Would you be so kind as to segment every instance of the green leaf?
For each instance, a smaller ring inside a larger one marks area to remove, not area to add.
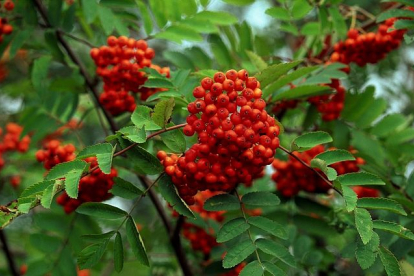
[[[31,79],[33,86],[35,90],[40,96],[45,95],[49,86],[50,82],[48,78],[48,71],[51,61],[51,57],[49,56],[42,56],[34,61],[34,62],[31,75]]]
[[[373,233],[373,224],[371,216],[369,212],[365,209],[360,208],[356,208],[354,212],[355,214],[355,221],[356,227],[363,243],[366,244],[369,242],[372,237]]]
[[[45,208],[50,208],[50,206],[55,195],[60,187],[60,183],[56,183],[53,185],[51,185],[47,187],[44,191],[42,195],[41,201],[41,205]]]
[[[380,137],[385,137],[390,134],[394,132],[398,128],[406,123],[406,117],[401,114],[397,113],[395,114],[391,114],[386,116],[380,121],[372,127],[371,132],[374,135]]]
[[[247,219],[248,223],[265,231],[279,238],[286,240],[288,237],[288,235],[286,231],[284,226],[280,224],[265,217],[259,216],[252,216]]]
[[[123,248],[122,238],[120,233],[118,231],[116,234],[114,246],[114,267],[116,272],[121,272],[123,268],[124,259]]]
[[[228,194],[221,194],[208,198],[204,204],[203,208],[207,211],[223,211],[236,210],[240,209],[240,203],[236,196]]]
[[[255,243],[258,248],[265,253],[273,256],[279,259],[283,262],[292,267],[296,267],[296,262],[294,258],[290,253],[289,250],[282,245],[274,241],[260,238],[261,239],[257,239]]]
[[[274,18],[281,20],[289,21],[290,20],[290,16],[288,11],[286,9],[279,7],[273,7],[266,10],[265,13]]]
[[[152,114],[152,118],[155,123],[159,126],[163,128],[165,128],[165,126],[168,122],[170,119],[175,104],[174,99],[175,98],[171,98],[167,100],[163,100],[156,104],[155,108],[154,109],[154,113]]]
[[[225,256],[223,260],[223,268],[231,268],[242,262],[244,260],[255,251],[256,247],[254,246],[250,240],[245,240],[243,241],[238,243],[230,248],[229,249]]]
[[[264,271],[260,263],[256,260],[247,264],[240,273],[239,276],[262,276]]]
[[[414,12],[410,10],[398,9],[389,9],[377,16],[376,21],[377,22],[381,22],[386,20],[390,18],[399,18],[403,17],[414,18]]]
[[[397,202],[391,199],[383,198],[362,198],[358,200],[358,207],[369,209],[376,209],[385,210],[406,216],[407,214],[401,205]]]
[[[143,86],[149,88],[174,88],[174,86],[170,80],[164,77],[164,78],[153,77],[149,77],[147,81],[145,82]]]
[[[412,264],[405,260],[400,260],[399,263],[400,267],[402,271],[402,275],[407,276],[414,275],[414,266]]]
[[[114,178],[115,183],[110,191],[113,194],[120,197],[128,199],[134,199],[139,196],[143,194],[143,191],[138,188],[130,182],[118,177]]]
[[[354,210],[356,208],[357,204],[357,199],[358,201],[357,195],[353,189],[348,186],[342,186],[342,190],[343,196],[346,206],[347,211],[350,212]]]
[[[373,232],[373,235],[370,241],[365,245],[362,242],[358,240],[357,245],[356,251],[355,252],[356,258],[358,262],[362,269],[367,269],[373,265],[376,259],[377,253],[378,255],[378,250],[380,243],[380,239],[377,233]]]
[[[222,226],[217,235],[216,239],[218,243],[223,243],[232,239],[240,235],[246,231],[250,228],[249,224],[247,224],[244,218],[239,217],[239,218],[234,219],[227,222]]]
[[[310,149],[320,144],[322,144],[332,142],[332,137],[327,133],[322,131],[318,131],[316,132],[312,132],[306,133],[296,138],[292,141],[291,150],[294,151],[305,151]]]
[[[320,24],[317,22],[308,22],[302,27],[300,31],[302,35],[319,35],[320,33]]]
[[[175,42],[180,43],[184,40],[191,41],[201,42],[203,38],[198,32],[191,28],[185,25],[181,24],[182,25],[174,25],[169,27],[164,31],[156,34],[154,38],[165,39],[170,40]]]
[[[168,148],[173,152],[177,153],[181,153],[185,152],[186,148],[186,142],[185,137],[181,129],[176,129],[171,131],[165,132],[160,135],[161,139]]]
[[[194,18],[206,20],[212,22],[213,24],[220,25],[232,25],[238,22],[238,21],[237,17],[229,13],[221,11],[203,11],[194,15]]]
[[[77,208],[76,212],[82,214],[99,218],[112,220],[113,219],[118,219],[126,217],[128,214],[124,211],[114,206],[109,205],[107,204],[95,202],[86,202]]]
[[[253,52],[247,50],[246,52],[250,60],[256,68],[260,71],[261,71],[267,68],[268,65],[266,63],[260,56]]]
[[[86,242],[98,243],[102,242],[106,240],[110,240],[117,232],[113,231],[108,231],[110,232],[99,234],[89,234],[83,235],[82,234],[81,239]]]
[[[247,205],[254,206],[275,206],[279,204],[280,204],[280,200],[275,194],[268,192],[260,191],[256,191],[258,192],[251,192],[244,195],[243,196],[241,201],[245,204]]]
[[[263,266],[264,266],[266,271],[268,272],[273,276],[283,276],[287,275],[284,271],[274,264],[271,263],[267,261],[263,261],[265,262],[262,262]]]
[[[113,154],[115,150],[115,149],[111,144],[107,143],[103,143],[101,144],[93,145],[88,147],[84,149],[77,155],[77,159],[82,159],[94,156],[96,156],[99,167],[103,173],[108,174],[112,173],[111,172]]]
[[[134,159],[133,162],[144,172],[149,175],[153,175],[161,173],[164,169],[162,165],[156,157],[143,148],[139,146],[135,146],[133,150],[132,151],[134,155]]]
[[[317,85],[302,85],[289,90],[286,90],[280,93],[276,94],[273,98],[274,101],[287,100],[296,99],[307,98],[315,96],[328,94],[332,94],[332,90],[331,88],[327,86]]]
[[[175,186],[171,179],[171,177],[165,174],[163,174],[158,181],[158,184],[159,190],[161,194],[164,198],[178,213],[187,217],[194,218],[194,214],[193,213],[186,203],[181,199]]]
[[[396,30],[407,29],[413,29],[414,27],[414,22],[410,19],[405,20],[403,19],[399,19],[394,23],[394,27]]]
[[[80,269],[85,269],[90,268],[97,264],[99,262],[103,255],[105,251],[109,241],[109,239],[107,239],[100,243],[94,244],[93,244],[85,248],[79,253],[78,258],[78,264]]]
[[[153,28],[153,24],[152,19],[150,13],[146,4],[139,0],[136,0],[136,2],[140,11],[141,16],[143,23],[144,28],[147,35],[147,36],[151,34]]]
[[[209,44],[210,42],[211,49],[218,64],[224,67],[229,67],[232,65],[233,61],[230,53],[226,45],[223,41],[220,36],[216,35],[210,35],[208,38]]]
[[[328,11],[331,16],[333,23],[333,28],[337,33],[340,38],[342,38],[346,35],[347,31],[347,27],[343,16],[342,15],[336,7],[331,7],[327,9],[329,10]]]
[[[345,150],[339,149],[334,149],[336,150],[331,150],[323,152],[314,157],[322,160],[325,161],[327,165],[330,165],[339,162],[351,160],[355,160],[355,157],[349,152]]]
[[[223,0],[223,2],[233,5],[239,6],[243,6],[251,4],[255,2],[255,0]]]
[[[98,13],[101,24],[106,35],[110,35],[113,32],[114,28],[114,22],[116,21],[116,17],[112,10],[108,8],[101,5],[99,5],[98,9]]]
[[[42,181],[34,184],[28,187],[24,190],[22,192],[19,197],[20,198],[28,197],[44,191],[49,187],[53,185],[56,181],[54,180],[50,180],[46,181]]]
[[[388,276],[400,276],[401,274],[401,270],[398,261],[391,251],[390,251],[386,248],[382,246],[380,246],[379,254],[382,264],[383,264]]]
[[[405,239],[412,240],[414,240],[414,234],[408,229],[400,225],[393,222],[386,221],[380,220],[375,220],[373,223],[373,227],[376,229],[382,230],[393,234]]]
[[[317,158],[315,158],[311,160],[311,164],[310,162],[311,167],[320,169],[328,178],[328,180],[332,181],[336,179],[337,177],[337,171],[332,168],[328,167],[325,161]]]
[[[310,5],[308,3],[306,0],[294,0],[291,12],[292,16],[294,19],[298,19],[302,18],[307,14],[314,8]]]
[[[50,23],[53,27],[57,27],[60,25],[61,17],[62,12],[63,0],[53,0],[55,1],[50,1],[48,7],[48,14],[47,16]]]
[[[139,262],[144,265],[150,267],[149,262],[146,251],[145,246],[140,235],[140,234],[132,217],[128,217],[127,221],[126,222],[126,232],[127,238],[131,248]]]
[[[303,77],[307,75],[313,71],[319,68],[319,66],[312,66],[310,67],[303,67],[298,69],[287,75],[282,76],[277,80],[273,83],[272,83],[268,86],[266,88],[263,92],[264,96],[262,97],[265,98],[284,86],[289,84],[295,80],[299,78]]]
[[[357,172],[355,173],[350,173],[338,176],[337,180],[343,185],[348,186],[353,186],[358,185],[362,186],[363,185],[385,185],[385,183],[377,176],[369,173],[363,172]]]
[[[147,139],[145,127],[144,125],[141,129],[134,126],[129,126],[121,129],[118,132],[122,134],[123,135],[122,137],[132,142],[137,143],[144,143]]]
[[[292,62],[286,63],[282,63],[269,66],[264,70],[256,74],[255,76],[257,79],[261,84],[262,89],[283,75],[284,75],[292,69],[301,63],[301,61],[294,61]]]
[[[28,38],[32,35],[33,31],[33,29],[31,28],[26,28],[28,29],[21,30],[14,36],[12,41],[10,45],[9,59],[13,59],[18,51],[24,44]]]
[[[72,198],[77,198],[78,196],[79,183],[83,173],[83,170],[72,170],[65,175],[65,189],[68,196]],[[85,165],[85,169],[87,166],[88,165]]]
[[[83,15],[85,18],[87,24],[88,22],[88,24],[93,22],[98,14],[99,5],[98,4],[96,0],[82,0]]]
[[[65,177],[65,175],[72,171],[82,171],[87,168],[88,164],[84,161],[80,160],[73,160],[73,161],[61,163],[53,167],[45,178],[45,180],[52,180],[61,178]]]

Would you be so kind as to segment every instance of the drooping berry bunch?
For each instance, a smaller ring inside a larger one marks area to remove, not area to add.
[[[36,153],[36,158],[38,162],[42,162],[45,168],[45,169],[49,170],[58,164],[65,162],[71,161],[75,159],[75,147],[73,144],[61,145],[60,140],[50,140],[45,142],[42,149],[38,150]]]
[[[330,60],[333,62],[340,62],[345,64],[349,64],[353,62],[362,67],[369,63],[375,64],[382,59],[384,59],[388,53],[400,46],[404,34],[407,30],[395,30],[388,32],[389,29],[393,27],[396,18],[391,18],[378,26],[378,30],[376,33],[372,32],[364,34],[359,33],[359,31],[355,29],[350,29],[347,34],[348,38],[344,41],[341,41],[334,45],[334,51],[331,55]]]
[[[140,70],[146,67],[150,67],[169,77],[169,68],[163,68],[151,64],[156,52],[146,44],[145,40],[137,40],[123,36],[118,37],[110,36],[107,40],[108,46],[102,46],[99,48],[93,48],[90,53],[97,67],[96,71],[98,75],[102,77],[104,83],[103,92],[100,97],[101,104],[113,115],[118,115],[124,112],[132,112],[136,106],[134,96],[130,93],[140,93],[142,101],[154,93],[158,90],[150,89],[142,89],[142,85],[146,82],[147,78],[146,73]]]
[[[3,17],[0,17],[0,44],[3,40],[3,35],[8,35],[12,33],[13,29],[13,28],[8,22],[7,18]],[[4,9],[4,10],[9,12],[13,10],[15,5],[14,6],[14,2],[11,0],[5,0],[2,4],[0,1],[0,10]]]
[[[112,167],[110,174],[104,174],[99,168],[86,176],[82,177],[79,183],[79,190],[77,199],[70,198],[65,191],[57,198],[57,203],[63,206],[66,213],[71,213],[80,205],[85,202],[100,202],[108,199],[113,195],[108,192],[112,187],[114,183],[113,178],[117,176],[117,171]],[[57,140],[51,140],[45,142],[43,149],[38,150],[36,153],[36,159],[44,164],[44,167],[48,170],[52,169],[55,166],[63,162],[67,162],[75,159],[75,147],[71,144],[63,145]],[[89,163],[90,168],[97,166],[98,164],[95,157],[91,157],[84,160]]]
[[[25,136],[21,139],[19,138],[24,128],[14,123],[8,123],[6,126],[6,131],[3,136],[3,131],[0,127],[0,170],[4,166],[5,162],[2,155],[7,152],[17,151],[22,153],[27,151],[29,147],[31,139],[28,135]]]
[[[187,118],[187,124],[183,130],[185,135],[189,136],[198,135],[198,143],[194,144],[183,156],[173,158],[162,152],[158,156],[165,168],[166,173],[171,176],[182,198],[189,204],[194,204],[194,195],[199,191],[207,190],[216,191],[231,191],[239,183],[251,184],[252,180],[262,175],[264,167],[272,162],[275,152],[279,145],[279,128],[276,124],[274,118],[270,117],[265,110],[266,104],[262,97],[262,93],[259,82],[254,77],[248,77],[247,70],[230,70],[225,73],[220,72],[216,73],[213,78],[204,78],[199,86],[194,89],[193,94],[196,100],[188,104],[188,110],[191,114]]]
[[[219,246],[214,235],[214,231],[210,228],[208,233],[205,229],[193,224],[185,222],[183,225],[183,234],[186,239],[190,241],[191,246],[194,251],[200,251],[205,255],[209,255],[213,247]]]
[[[297,195],[301,190],[310,193],[326,193],[331,187],[314,172],[306,167],[293,157],[289,156],[289,161],[274,160],[272,165],[276,171],[272,175],[272,179],[276,182],[278,191],[285,197],[291,197]],[[364,160],[360,158],[356,158],[356,160],[336,163],[330,166],[337,171],[338,175],[360,171],[358,165],[364,164]],[[310,165],[311,160],[317,155],[325,151],[324,147],[321,144],[305,152],[294,152],[294,154],[306,163]]]

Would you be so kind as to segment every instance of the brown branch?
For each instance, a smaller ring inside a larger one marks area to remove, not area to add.
[[[182,246],[179,231],[184,219],[181,215],[177,222],[177,225],[174,229],[170,222],[166,213],[157,195],[154,191],[150,189],[149,191],[149,195],[160,216],[162,221],[170,236],[170,242],[174,251],[178,261],[185,276],[191,276],[195,275],[192,272]],[[138,175],[138,177],[144,186],[147,187],[150,185],[149,181],[147,178]],[[176,227],[179,225],[180,227]]]
[[[334,186],[331,182],[327,179],[318,171],[310,166],[305,162],[301,159],[285,148],[281,146],[279,146],[280,149],[297,160],[298,161],[303,165],[314,172],[315,173],[326,183],[333,189],[341,195],[343,195],[341,191],[335,187]]]
[[[6,257],[9,268],[9,270],[13,276],[18,276],[20,275],[16,267],[13,256],[10,249],[6,236],[3,230],[0,230],[0,239],[3,245],[3,247],[2,248]]]
[[[57,39],[61,45],[66,51],[72,61],[78,66],[79,70],[91,92],[96,102],[99,106],[99,94],[94,84],[93,80],[88,73],[84,65],[79,58],[72,49],[63,36],[63,32],[60,30],[56,30]],[[50,23],[47,16],[47,12],[45,8],[41,2],[41,0],[33,0],[33,1],[43,20],[47,28],[51,28],[53,27]],[[106,109],[102,108],[102,112],[103,112],[113,133],[114,132],[119,129],[118,128],[112,116]]]

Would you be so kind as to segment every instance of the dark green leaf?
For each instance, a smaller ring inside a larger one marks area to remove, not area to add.
[[[218,243],[223,243],[232,239],[242,234],[249,229],[250,226],[246,222],[244,218],[239,217],[239,218],[234,219],[227,222],[223,225],[217,235],[216,239]]]
[[[301,61],[295,61],[288,63],[284,63],[272,65],[268,67],[264,70],[255,75],[255,76],[259,82],[260,81],[262,89],[283,75],[284,75],[292,69],[301,63]]]
[[[124,259],[123,248],[122,238],[119,232],[116,233],[116,234],[114,246],[114,267],[116,272],[121,272],[123,268]]]
[[[135,256],[141,264],[142,264],[149,267],[149,262],[146,251],[145,247],[140,234],[132,217],[128,217],[127,221],[126,222],[126,232],[127,238],[131,248],[134,253]]]
[[[405,211],[401,205],[397,202],[391,199],[383,198],[362,198],[358,200],[358,207],[369,209],[376,209],[385,210],[406,216],[407,215]]]
[[[400,225],[393,222],[386,221],[380,220],[375,220],[373,223],[373,228],[381,230],[386,231],[393,234],[405,239],[412,240],[414,240],[414,234],[408,229]]]
[[[249,239],[236,244],[230,248],[229,249],[225,256],[223,260],[223,267],[226,268],[231,268],[242,262],[244,260],[255,251],[256,248]]]
[[[294,151],[305,151],[310,149],[317,145],[332,142],[332,137],[327,133],[322,131],[318,131],[316,132],[312,132],[306,133],[296,138],[292,141],[291,150]]]
[[[339,149],[334,149],[336,150],[332,150],[326,151],[315,156],[315,158],[321,159],[321,160],[325,161],[327,165],[330,165],[339,162],[351,160],[355,160],[355,157],[349,152],[345,150]]]
[[[256,192],[252,192],[245,194],[242,198],[242,202],[247,205],[254,206],[275,206],[279,204],[280,204],[280,200],[275,194],[268,192],[258,191]]]
[[[240,273],[239,276],[262,276],[263,274],[263,269],[260,263],[256,260],[247,264]]]
[[[398,261],[391,251],[390,251],[386,248],[382,246],[380,246],[379,254],[382,264],[383,264],[388,276],[400,276],[401,274],[401,270]]]
[[[170,119],[175,104],[174,99],[175,98],[171,98],[167,100],[163,100],[156,104],[155,108],[154,109],[154,113],[152,114],[152,118],[155,123],[161,127],[162,127],[163,129]]]
[[[160,134],[161,138],[164,143],[172,152],[181,153],[185,152],[186,148],[186,141],[183,133],[181,129],[178,129],[170,131]]]
[[[355,252],[356,258],[358,262],[362,269],[367,269],[373,265],[376,259],[376,257],[378,253],[378,248],[380,244],[380,240],[378,234],[374,232],[372,237],[370,241],[365,245],[360,241],[358,241],[357,246],[357,248]]]
[[[363,172],[357,172],[355,173],[350,173],[342,175],[340,175],[337,179],[341,184],[346,186],[365,185],[385,185],[385,183],[377,176],[369,173]]]
[[[286,231],[284,226],[280,224],[265,217],[259,216],[248,217],[248,223],[265,231],[279,238],[283,239],[287,239],[288,235]]]
[[[120,197],[128,199],[133,199],[144,193],[141,190],[131,183],[121,178],[117,177],[114,178],[115,183],[110,191],[113,194]]]
[[[273,256],[279,259],[283,262],[292,267],[296,267],[296,262],[294,258],[290,253],[287,248],[286,248],[282,245],[271,240],[264,239],[260,238],[255,243],[258,248],[265,253]]]
[[[372,237],[373,233],[373,224],[371,216],[369,212],[365,209],[360,208],[356,208],[354,212],[355,214],[355,221],[356,227],[363,243],[366,244],[369,242]]]
[[[179,197],[177,190],[173,182],[171,181],[171,177],[165,174],[163,175],[162,175],[158,181],[158,184],[159,190],[161,194],[164,198],[173,208],[175,210],[182,215],[183,215],[187,217],[194,218],[194,214],[184,201]]]
[[[114,206],[109,205],[107,204],[95,202],[87,202],[85,203],[84,203],[76,209],[76,212],[82,214],[99,218],[106,219],[118,219],[126,217],[128,214],[124,211]]]
[[[332,89],[331,88],[327,86],[315,85],[303,85],[282,92],[277,94],[273,97],[273,100],[277,101],[282,100],[287,100],[296,99],[307,98],[315,96],[327,94],[331,94],[332,93]]]
[[[90,268],[97,264],[99,262],[103,255],[105,251],[109,241],[109,239],[107,239],[97,244],[93,244],[85,248],[79,253],[78,258],[78,264],[80,269],[85,269]]]
[[[207,211],[223,211],[236,210],[240,209],[240,203],[238,199],[233,195],[227,194],[220,194],[218,195],[208,198],[204,204],[204,209]]]

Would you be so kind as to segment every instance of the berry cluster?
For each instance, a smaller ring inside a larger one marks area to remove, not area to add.
[[[0,44],[3,40],[3,35],[8,35],[12,33],[13,29],[13,27],[9,24],[7,19],[3,17],[0,17]],[[14,2],[11,0],[5,0],[4,3],[1,3],[0,1],[0,11],[3,7],[5,11],[12,11],[14,8]]]
[[[117,171],[112,168],[110,174],[104,174],[99,168],[86,176],[82,177],[79,183],[79,191],[77,199],[70,198],[65,191],[57,199],[57,203],[63,206],[66,213],[71,213],[80,205],[85,202],[100,202],[109,199],[112,195],[108,192],[112,187],[114,183],[113,178],[117,176]],[[71,161],[75,159],[75,147],[71,144],[63,145],[57,140],[50,140],[45,143],[43,149],[36,151],[36,158],[39,162],[43,162],[45,168],[49,170],[59,163]],[[98,165],[96,158],[91,157],[84,160],[90,164],[90,168],[94,167]]]
[[[371,197],[379,197],[380,195],[379,191],[375,189],[361,186],[354,186],[353,189],[356,194],[357,194],[358,198]]]
[[[388,32],[388,29],[393,27],[396,18],[392,18],[385,21],[384,23],[379,25],[377,33],[372,32],[364,34],[360,34],[357,29],[350,29],[348,32],[348,37],[345,41],[341,41],[334,45],[334,51],[329,59],[333,62],[340,62],[346,64],[353,62],[362,67],[369,63],[373,64],[384,58],[390,52],[400,46],[405,30],[395,30]]]
[[[3,131],[0,127],[0,168],[0,169],[4,166],[5,162],[2,157],[3,153],[8,152],[14,151],[25,152],[28,150],[30,143],[30,137],[27,135],[20,140],[20,136],[23,130],[22,127],[14,123],[8,123],[6,126],[6,132],[2,137]]]
[[[75,159],[75,148],[73,144],[61,145],[60,140],[50,140],[43,144],[43,149],[38,150],[36,153],[36,158],[38,162],[42,162],[45,168],[45,169],[49,170],[58,164],[65,162],[71,161]]]
[[[159,91],[154,89],[143,89],[141,86],[147,81],[147,74],[140,70],[148,66],[169,77],[169,68],[162,68],[151,63],[155,55],[155,51],[148,47],[147,43],[143,40],[137,40],[123,36],[118,37],[110,36],[107,40],[108,46],[103,46],[99,48],[93,48],[90,53],[97,67],[96,71],[98,75],[102,77],[104,83],[103,92],[100,97],[101,104],[113,115],[118,115],[124,112],[131,112],[136,108],[135,99],[131,93],[140,93],[141,100],[145,100],[153,93]]]
[[[205,255],[209,255],[213,247],[216,247],[218,244],[215,239],[213,230],[210,228],[209,233],[204,229],[196,225],[187,222],[183,224],[183,233],[184,237],[190,241],[191,246],[194,251],[200,251]]]
[[[108,199],[112,197],[112,195],[109,191],[112,187],[114,183],[113,178],[117,176],[117,172],[113,167],[110,174],[104,174],[99,168],[81,179],[79,183],[79,191],[77,199],[70,198],[65,192],[57,198],[57,203],[63,206],[66,213],[70,213],[74,211],[80,205],[85,202],[100,202]],[[90,163],[90,168],[94,167],[98,165],[96,158],[92,157],[84,160]]]
[[[340,81],[336,79],[332,79],[330,83],[326,85],[334,89],[336,93],[328,95],[317,96],[309,98],[308,100],[311,104],[315,105],[319,112],[322,116],[322,120],[327,121],[331,121],[337,119],[340,115],[344,106],[345,96],[345,88],[341,85]]]
[[[291,156],[289,156],[289,161],[274,160],[272,165],[276,171],[272,176],[272,178],[277,184],[277,188],[284,197],[291,197],[296,195],[301,191],[312,193],[325,193],[332,187],[325,182],[314,172],[300,163],[300,162]],[[353,161],[348,161],[332,164],[331,167],[335,169],[339,175],[359,171],[358,165],[364,164],[364,159],[358,158]],[[305,152],[294,152],[293,154],[301,159],[301,160],[310,165],[311,160],[317,155],[325,151],[324,147],[321,144]]]
[[[274,118],[270,117],[265,110],[266,102],[261,98],[262,94],[259,83],[254,77],[248,77],[247,70],[230,70],[225,73],[220,72],[216,73],[213,78],[204,78],[199,86],[194,89],[193,94],[196,100],[188,104],[188,110],[191,114],[187,118],[187,125],[183,128],[184,135],[193,136],[196,132],[199,142],[195,144],[181,157],[174,156],[168,157],[165,152],[159,152],[158,156],[165,168],[166,173],[171,176],[182,198],[190,205],[195,204],[194,195],[199,191],[207,190],[216,191],[232,191],[239,182],[250,186],[253,179],[260,177],[263,173],[264,167],[272,162],[275,152],[279,145],[278,137],[280,129],[276,124]]]

